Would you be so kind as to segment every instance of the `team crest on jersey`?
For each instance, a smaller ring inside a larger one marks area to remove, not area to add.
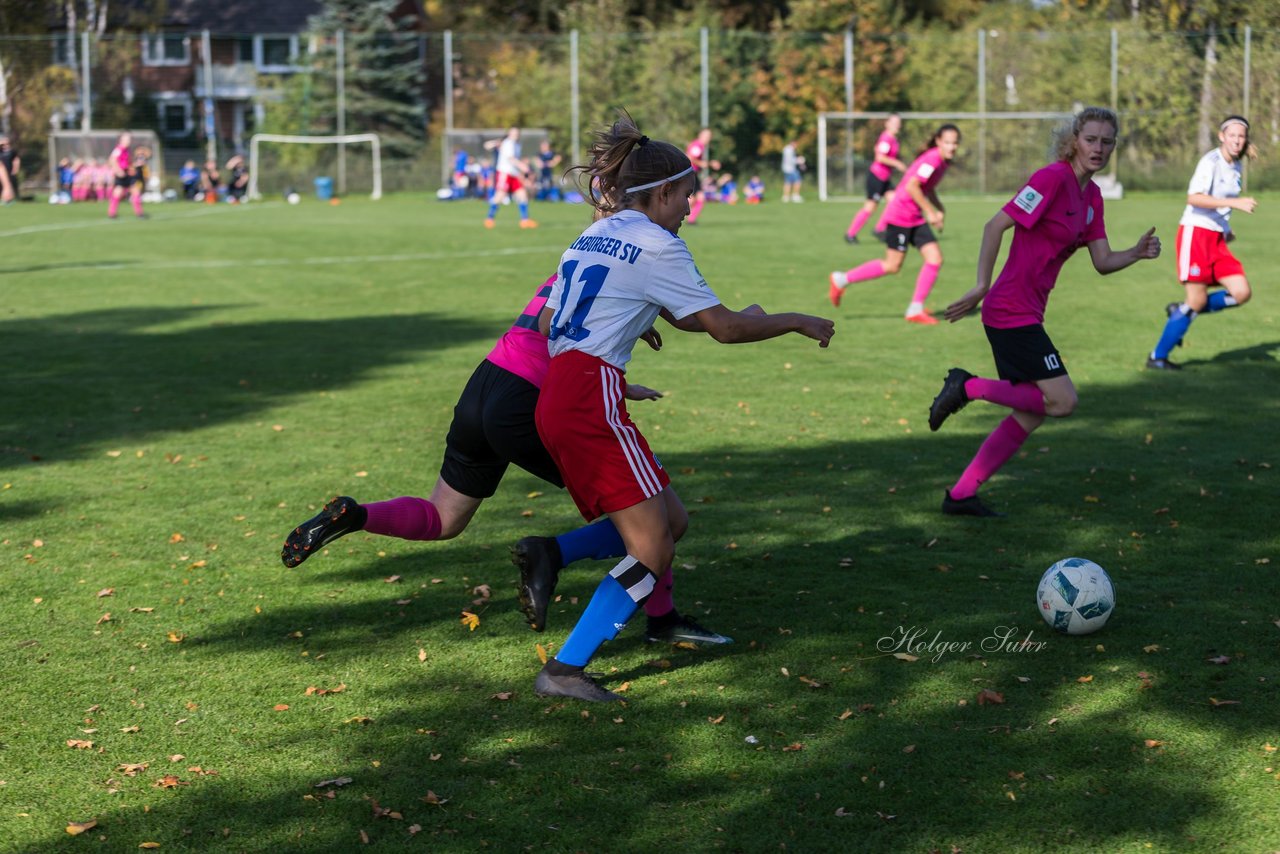
[[[1199,265],[1194,264],[1189,267],[1189,273],[1191,277],[1199,277],[1201,274],[1201,269]]]
[[[698,286],[706,288],[708,286],[703,275],[699,271],[694,262],[690,261],[688,263],[688,274],[691,280],[695,281]]]
[[[1043,199],[1043,195],[1032,187],[1028,185],[1021,190],[1014,199],[1014,204],[1020,209],[1029,214],[1033,213],[1037,208]],[[1090,209],[1090,217],[1092,214],[1092,209]]]

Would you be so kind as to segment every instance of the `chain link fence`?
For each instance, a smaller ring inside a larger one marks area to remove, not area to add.
[[[614,33],[578,31],[555,36],[470,33],[404,33],[426,81],[418,96],[427,118],[419,153],[384,163],[386,189],[435,190],[448,180],[451,153],[441,141],[447,130],[509,126],[546,128],[566,166],[582,155],[595,131],[625,106],[650,135],[683,144],[705,125],[715,130],[711,154],[743,178],[756,171],[776,180],[779,150],[791,138],[813,158],[819,111],[898,110],[937,112],[1068,112],[1085,103],[1115,106],[1122,120],[1117,175],[1127,188],[1182,190],[1199,155],[1216,144],[1216,124],[1228,113],[1247,113],[1262,157],[1248,166],[1250,189],[1264,189],[1280,180],[1275,153],[1280,137],[1280,31],[1239,27],[1223,32],[1153,33],[1130,24],[1113,29],[1033,32],[986,29],[944,33],[924,31],[877,34],[757,32],[700,29]],[[22,154],[24,187],[45,187],[52,180],[47,141],[52,130],[139,128],[156,132],[164,154],[164,174],[174,180],[184,162],[245,152],[253,132],[300,133],[373,132],[340,111],[364,98],[358,64],[340,74],[320,73],[312,52],[334,34],[264,35],[218,33],[57,35],[0,38],[0,130],[9,134]],[[980,162],[985,153],[967,138],[957,171],[1017,168]],[[905,128],[902,149],[914,152],[933,128]],[[1040,133],[1042,128],[1010,128],[1007,133]]]

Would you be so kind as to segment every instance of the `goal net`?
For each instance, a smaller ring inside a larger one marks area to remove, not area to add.
[[[317,178],[330,178],[337,193],[339,177],[344,176],[347,191],[369,192],[371,199],[380,199],[382,195],[382,171],[380,142],[377,134],[359,134],[312,136],[269,134],[254,134],[250,140],[248,196],[253,199],[261,199],[264,193],[280,194],[293,189],[301,193],[311,192]]]
[[[1032,172],[1048,161],[1054,127],[1073,114],[1053,112],[1000,112],[990,113],[942,112],[901,112],[900,151],[898,158],[909,165],[941,123],[954,123],[961,131],[961,144],[955,165],[947,172],[947,190],[1003,194],[1017,191]],[[875,143],[890,112],[821,112],[818,116],[818,193],[821,200],[845,201],[865,198],[865,182]]]
[[[497,150],[485,150],[484,143],[489,140],[502,140],[506,135],[509,128],[455,128],[445,132],[443,139],[441,183],[442,188],[454,187],[455,166],[459,159],[459,152],[465,152],[469,173],[464,187],[458,187],[467,195],[474,195],[476,191],[475,179],[482,163],[487,160],[491,164],[496,164]],[[538,153],[542,142],[549,139],[549,131],[544,128],[520,128],[521,158],[529,164],[535,181],[539,171]],[[563,162],[557,169],[556,181],[565,167]],[[532,184],[528,189],[532,193],[535,188]]]
[[[73,165],[78,161],[85,164],[106,162],[124,130],[107,130],[82,131],[56,130],[51,132],[48,139],[48,161],[50,173],[50,186],[54,192],[59,188],[59,164],[64,157]],[[159,194],[163,184],[163,158],[160,144],[156,132],[148,130],[130,130],[134,152],[145,148],[151,152],[147,162],[147,172],[146,183],[143,188],[148,201],[159,200]]]

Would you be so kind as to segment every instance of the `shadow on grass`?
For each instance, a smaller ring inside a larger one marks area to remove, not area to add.
[[[951,519],[937,513],[938,500],[1002,411],[976,403],[934,435],[801,445],[763,453],[727,445],[664,456],[694,519],[679,552],[676,597],[684,610],[739,639],[726,651],[655,650],[639,642],[635,625],[596,658],[612,687],[631,679],[627,706],[591,707],[533,697],[532,641],[562,640],[605,566],[566,572],[558,592],[581,603],[558,609],[546,636],[526,633],[505,580],[515,578],[498,548],[485,555],[494,600],[482,630],[419,667],[402,661],[423,637],[456,638],[458,611],[470,598],[462,584],[427,586],[433,569],[476,551],[471,542],[399,545],[401,555],[375,561],[358,541],[354,557],[318,556],[307,562],[319,586],[346,585],[342,601],[297,601],[193,633],[184,648],[191,671],[267,648],[303,628],[310,646],[359,666],[396,668],[375,695],[357,685],[312,710],[313,725],[267,727],[244,736],[246,746],[306,756],[321,740],[343,758],[320,774],[292,773],[246,792],[232,773],[150,799],[151,813],[121,806],[99,817],[113,839],[150,838],[158,827],[185,827],[191,835],[160,841],[199,848],[233,826],[228,845],[349,851],[365,832],[375,843],[404,844],[417,834],[454,849],[651,851],[673,842],[691,850],[1007,850],[1108,850],[1147,842],[1166,850],[1272,848],[1279,840],[1258,838],[1266,819],[1229,834],[1253,807],[1235,803],[1241,770],[1214,766],[1214,754],[1274,739],[1274,612],[1280,581],[1261,559],[1274,559],[1275,480],[1273,429],[1279,403],[1255,389],[1278,378],[1274,364],[1221,359],[1177,376],[1142,374],[1125,387],[1084,387],[1078,416],[1044,426],[985,492],[1007,520]],[[1073,553],[1093,558],[1110,570],[1119,590],[1117,616],[1102,634],[1088,638],[1051,637],[1034,614],[1033,588],[1044,566]],[[880,640],[912,627],[972,646],[937,659],[897,660]],[[1045,647],[991,650],[980,645],[1003,625],[1031,632]],[[411,603],[400,607],[382,577],[403,574]],[[315,782],[351,776],[351,785],[317,790]],[[405,819],[375,818],[371,799]],[[982,688],[1004,695],[997,705],[977,702]],[[1227,667],[1203,661],[1216,653],[1234,656]],[[372,724],[346,723],[376,706]],[[22,850],[48,850],[52,835]],[[424,804],[429,789],[449,803]],[[1215,708],[1209,697],[1243,702]]]
[[[156,432],[190,430],[244,418],[293,396],[350,385],[382,366],[420,360],[427,353],[492,335],[492,327],[468,320],[429,313],[312,320],[304,318],[252,323],[216,323],[166,332],[163,327],[190,322],[205,313],[228,306],[124,308],[0,322],[0,359],[12,367],[0,376],[0,397],[6,401],[0,425],[0,446],[9,456],[53,460],[74,457],[96,442],[141,437]]]

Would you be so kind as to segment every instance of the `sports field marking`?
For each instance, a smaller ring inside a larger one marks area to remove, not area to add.
[[[81,220],[63,223],[50,223],[23,227],[7,231],[0,231],[0,239],[37,233],[97,227],[118,227],[114,221],[104,217],[92,220]],[[160,218],[161,220],[184,219],[221,213],[234,206],[212,206],[204,205],[201,210],[186,212]],[[269,205],[246,206],[240,209],[255,210],[272,206]],[[121,215],[125,218],[131,218],[131,214],[127,216]]]

